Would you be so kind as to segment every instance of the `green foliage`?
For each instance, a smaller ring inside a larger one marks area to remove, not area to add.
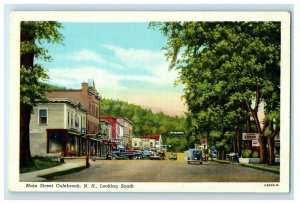
[[[20,51],[21,56],[20,79],[20,102],[30,105],[35,105],[36,100],[46,100],[44,96],[44,92],[49,88],[45,83],[49,78],[44,67],[34,63],[34,59],[51,60],[51,57],[47,55],[47,50],[42,47],[42,43],[61,43],[63,38],[59,31],[61,24],[56,22],[42,21],[44,22],[34,21],[22,21],[21,24],[21,38]],[[33,63],[29,62],[32,61]]]
[[[242,157],[245,158],[250,158],[252,153],[252,150],[248,149],[244,151],[243,150]]]
[[[170,135],[170,131],[186,131],[186,122],[185,118],[176,116],[170,116],[166,115],[161,112],[155,113],[150,109],[146,109],[134,104],[131,104],[123,101],[110,99],[103,99],[100,104],[100,116],[106,116],[125,117],[133,122],[133,130],[134,136],[138,136],[154,134],[158,134],[162,135],[163,141],[164,144],[171,145],[172,150],[177,151],[181,151],[186,150],[187,146],[186,138],[183,136],[178,136]]]
[[[62,164],[62,162],[57,161],[53,161],[49,158],[35,157],[33,159],[33,165],[29,167],[24,167],[20,168],[20,173],[27,173],[29,172],[36,171],[53,167],[58,166]]]
[[[258,108],[262,101],[265,103],[265,110],[266,120],[275,121],[278,128],[279,126],[280,88],[280,23],[276,22],[166,22],[162,23],[158,22],[152,22],[148,27],[160,30],[168,39],[167,45],[163,48],[166,56],[170,63],[169,68],[178,70],[179,74],[176,84],[185,84],[184,95],[189,112],[187,117],[189,130],[189,137],[192,138],[200,134],[204,131],[208,133],[209,138],[220,149],[230,149],[233,137],[232,134],[235,130],[237,124],[241,124],[250,114],[254,117],[257,113]],[[215,131],[219,132],[218,137],[213,134],[209,134]],[[259,126],[259,121],[255,121],[258,128]],[[270,124],[271,129],[274,127]]]
[[[252,153],[252,157],[254,158],[258,158],[259,157],[259,153],[255,151]]]

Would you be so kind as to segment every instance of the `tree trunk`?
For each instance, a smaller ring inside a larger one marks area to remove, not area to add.
[[[24,167],[33,165],[33,161],[31,157],[30,148],[30,138],[29,136],[30,132],[29,128],[30,124],[30,118],[31,114],[32,106],[22,103],[20,103],[20,167]]]
[[[241,131],[240,124],[237,124],[236,135],[237,133],[236,137],[237,135],[237,141],[236,139],[237,145],[237,151],[239,156],[241,156],[241,151],[242,153],[241,148],[241,141],[242,137],[240,136],[242,136]]]
[[[267,153],[268,151],[266,147],[267,141],[267,137],[264,137],[264,135],[260,135],[259,137],[260,147],[260,163],[266,163],[267,159]]]
[[[30,131],[29,126],[30,128],[30,120],[32,108],[32,105],[26,104],[21,101],[20,102],[20,153],[20,167],[30,166],[33,165],[33,161],[31,157],[30,150],[30,141],[29,137]],[[34,54],[32,53],[27,53],[23,54],[21,53],[20,61],[21,65],[24,69],[27,69],[33,66]],[[28,41],[33,41],[34,39],[35,38],[31,35],[21,32],[21,42]],[[22,84],[19,85],[22,86]]]
[[[274,138],[273,136],[269,136],[268,139],[268,148],[269,152],[268,150],[269,154],[269,165],[273,165],[275,164],[275,160],[274,147]]]
[[[250,116],[247,116],[246,123],[246,131],[247,133],[251,133],[251,121]]]

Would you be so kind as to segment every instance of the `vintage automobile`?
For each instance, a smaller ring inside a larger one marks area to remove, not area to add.
[[[134,151],[113,151],[108,155],[108,159],[113,160],[130,159],[142,159],[143,157],[141,153]]]
[[[149,159],[151,155],[152,157],[154,154],[154,152],[146,150],[145,150],[141,152],[144,159]]]
[[[202,164],[202,151],[198,149],[190,149],[186,151],[187,157],[187,163],[189,164],[193,162],[193,163],[197,163]]]
[[[159,149],[161,150],[157,150],[156,153],[155,151],[153,155],[148,158],[151,160],[165,160],[166,154],[166,150],[162,149]]]
[[[168,157],[169,160],[177,160],[177,154],[175,153],[171,153]]]

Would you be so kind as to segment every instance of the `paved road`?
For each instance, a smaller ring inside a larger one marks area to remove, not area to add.
[[[82,171],[75,173],[58,177],[47,181],[56,182],[279,182],[279,175],[259,170],[243,167],[237,164],[221,164],[213,162],[205,162],[201,165],[197,164],[192,164],[188,165],[185,161],[177,160],[178,161],[162,160],[104,160],[99,160],[95,161],[91,161],[91,167]]]

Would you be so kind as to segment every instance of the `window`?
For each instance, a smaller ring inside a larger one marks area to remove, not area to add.
[[[47,124],[47,109],[40,109],[39,112],[39,124]]]
[[[70,112],[68,112],[68,116],[67,120],[68,122],[68,126],[70,123]]]
[[[71,128],[73,125],[73,111],[71,114]]]
[[[75,127],[77,127],[78,129],[79,125],[79,119],[76,113],[75,118]]]

